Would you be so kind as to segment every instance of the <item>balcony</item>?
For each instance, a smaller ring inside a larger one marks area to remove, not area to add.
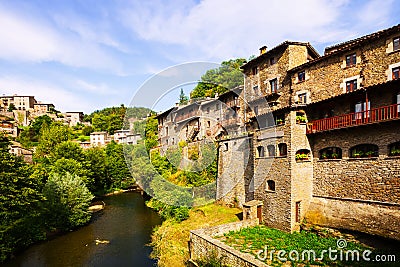
[[[196,118],[200,116],[199,111],[197,110],[192,111],[187,113],[182,114],[178,114],[175,119],[176,122],[178,123],[188,120]]]
[[[311,134],[326,131],[357,126],[361,125],[365,125],[383,122],[387,121],[398,120],[400,117],[400,104],[395,104],[393,105],[380,107],[360,112],[351,113],[333,117],[329,118],[321,119],[313,121],[307,124],[307,134]]]
[[[239,100],[237,99],[233,99],[235,100],[231,100],[227,102],[226,101],[226,105],[230,108],[235,109],[235,108],[239,108]]]

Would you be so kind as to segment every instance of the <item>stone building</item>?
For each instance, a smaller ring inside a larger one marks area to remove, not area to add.
[[[38,102],[34,99],[34,96],[20,96],[16,95],[10,96],[6,96],[2,95],[4,96],[0,96],[0,107],[4,110],[8,110],[8,109],[12,103],[16,109],[19,110],[30,110],[34,108],[34,104]]]
[[[75,126],[79,123],[82,123],[83,121],[84,116],[83,112],[66,112],[65,115],[65,121],[69,123],[69,126]]]
[[[257,203],[260,218],[268,226],[288,231],[298,230],[304,219],[311,223],[360,231],[400,240],[400,73],[400,24],[391,28],[326,48],[324,55],[320,56],[310,44],[287,41],[269,50],[265,47],[260,48],[260,55],[242,66],[245,76],[243,89],[235,96],[239,104],[235,113],[237,128],[231,135],[226,124],[218,132],[218,163],[217,196],[222,202],[240,206]],[[195,120],[196,113],[214,102],[199,105],[197,111],[186,113],[185,121]],[[213,114],[218,121],[216,126],[222,125],[231,118]],[[160,144],[166,144],[161,137]]]

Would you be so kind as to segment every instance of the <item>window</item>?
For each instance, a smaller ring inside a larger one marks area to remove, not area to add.
[[[216,108],[214,109],[219,110],[219,104],[216,104]]]
[[[258,146],[257,149],[257,157],[260,158],[265,156],[264,151],[264,147],[262,146]]]
[[[254,93],[258,93],[258,85],[254,85],[256,86],[253,86],[253,89]]]
[[[207,107],[206,112],[209,113],[210,111],[210,107]]]
[[[257,116],[258,114],[258,106],[255,106],[253,109],[255,115]]]
[[[340,148],[336,147],[328,147],[319,151],[319,158],[322,159],[341,159],[342,157],[342,151]]]
[[[271,93],[277,93],[278,87],[277,79],[276,78],[270,81]]]
[[[350,67],[351,66],[356,65],[356,53],[349,55],[346,56],[346,67]]]
[[[228,143],[224,143],[224,151],[228,151],[229,145],[228,147]]]
[[[209,129],[211,125],[210,121],[207,121],[207,126]]]
[[[305,81],[305,71],[302,71],[298,73],[298,82],[302,82]]]
[[[397,142],[393,143],[388,146],[389,156],[400,156],[400,142]]]
[[[397,111],[399,114],[400,112],[400,94],[399,92],[396,96]]]
[[[273,145],[268,145],[267,148],[268,152],[268,156],[271,157],[275,157],[275,146]]]
[[[285,114],[280,114],[275,117],[275,121],[276,125],[281,125],[285,124]]]
[[[274,65],[276,62],[275,58],[273,57],[269,59],[269,61],[270,65]]]
[[[296,223],[300,223],[301,206],[301,202],[299,201],[295,203],[295,219]]]
[[[165,129],[166,135],[170,134],[169,133],[169,130],[167,126]]]
[[[378,157],[379,153],[378,152],[379,150],[377,145],[371,144],[361,144],[356,146],[355,146],[350,149],[349,157],[352,158],[359,158],[374,157]]]
[[[392,79],[395,80],[399,79],[400,77],[399,72],[400,74],[400,67],[395,67],[397,68],[393,68],[392,71]]]
[[[302,93],[298,95],[299,103],[302,104],[306,104],[307,102],[307,93]]]
[[[346,82],[346,92],[349,93],[347,92],[352,92],[356,90],[357,90],[357,79],[349,81]]]
[[[257,75],[258,73],[258,67],[253,67],[252,69],[252,73],[253,75]]]
[[[295,158],[297,161],[301,161],[308,160],[310,156],[310,151],[307,149],[301,149],[296,152]]]
[[[400,37],[397,37],[393,39],[393,51],[395,51],[400,50]]]
[[[272,180],[267,180],[267,191],[275,191],[275,182]]]
[[[371,104],[369,100],[368,103],[368,108],[365,101],[359,101],[361,102],[357,102],[354,106],[354,119],[356,120],[360,120],[364,118],[368,118],[370,113],[365,111],[372,109],[370,108]]]
[[[280,143],[279,145],[278,143],[279,156],[283,157],[287,156],[287,144],[285,143]]]

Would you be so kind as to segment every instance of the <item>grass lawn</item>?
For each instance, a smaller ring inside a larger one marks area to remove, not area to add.
[[[212,204],[208,205],[191,209],[189,215],[190,215],[188,219],[180,223],[178,223],[173,220],[165,220],[160,227],[156,228],[152,236],[153,256],[159,259],[158,266],[163,267],[168,267],[172,266],[176,267],[185,266],[185,261],[189,260],[188,243],[190,230],[223,224],[238,221],[240,221],[236,215],[242,211],[236,208],[230,208]]]
[[[376,266],[376,262],[372,262],[375,258],[375,255],[382,253],[387,255],[393,254],[393,251],[389,254],[388,251],[375,251],[366,257],[371,259],[371,263],[363,260],[363,253],[366,249],[373,251],[373,249],[359,243],[353,242],[347,242],[338,243],[339,237],[322,237],[312,232],[308,231],[296,232],[291,234],[263,226],[255,226],[257,227],[247,228],[234,232],[230,232],[217,238],[223,242],[242,252],[250,253],[258,257],[257,254],[270,266],[360,266]],[[351,253],[346,253],[346,251],[352,251],[358,249],[360,261],[351,260],[353,257]],[[315,260],[312,260],[313,256],[309,257],[307,251],[302,261],[302,252],[311,250],[315,251]],[[281,258],[286,258],[288,261],[278,259],[278,250],[285,250],[286,254],[280,254]],[[394,263],[388,263],[380,266],[399,266]],[[332,257],[329,256],[329,248],[331,248],[331,253]],[[399,254],[395,259],[399,262]],[[290,251],[297,251],[299,255]],[[343,247],[343,250],[338,249]],[[260,253],[261,249],[264,252]],[[323,255],[323,250],[326,250]]]

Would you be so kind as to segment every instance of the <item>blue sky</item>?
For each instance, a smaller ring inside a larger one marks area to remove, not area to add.
[[[258,54],[258,48],[265,45],[271,48],[285,40],[310,42],[321,54],[326,46],[354,38],[396,25],[400,23],[400,6],[397,1],[387,0],[352,1],[346,0],[299,0],[295,1],[283,0],[256,1],[210,0],[199,1],[183,0],[161,1],[96,0],[18,1],[0,0],[0,94],[35,95],[38,101],[54,103],[60,111],[83,111],[87,113],[108,106],[129,104],[135,92],[148,79],[164,69],[181,63],[197,61],[215,62]],[[176,99],[180,93],[176,89]]]

